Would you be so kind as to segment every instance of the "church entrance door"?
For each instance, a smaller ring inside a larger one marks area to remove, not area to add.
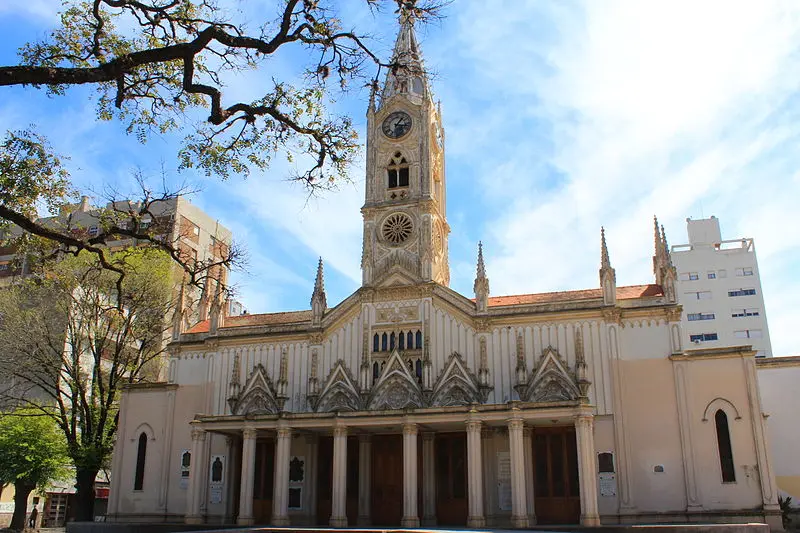
[[[275,450],[274,441],[270,439],[256,442],[256,454],[254,478],[253,503],[253,512],[255,524],[269,524],[272,510]]]
[[[402,517],[403,505],[403,475],[402,462],[403,444],[401,435],[375,435],[372,442],[372,475],[371,520],[373,525],[384,526],[399,526]]]
[[[580,520],[580,496],[577,456],[576,437],[574,427],[534,428],[533,448],[534,462],[535,512],[538,524],[578,524]]]
[[[317,524],[321,526],[328,526],[332,512],[333,456],[333,438],[329,436],[319,438],[318,455],[317,501]],[[359,449],[357,437],[350,436],[347,440],[347,490],[346,513],[348,520],[348,525],[352,526],[356,524],[358,513]]]
[[[465,526],[467,521],[468,507],[466,480],[467,475],[466,454],[466,433],[452,433],[450,434],[436,434],[435,441],[436,508],[438,525],[447,526]]]

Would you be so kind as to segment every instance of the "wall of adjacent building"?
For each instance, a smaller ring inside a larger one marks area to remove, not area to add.
[[[767,420],[768,442],[774,461],[777,485],[784,496],[791,496],[795,507],[800,507],[800,356],[793,357],[778,357],[768,360],[758,361],[758,377],[764,410],[769,416]]]

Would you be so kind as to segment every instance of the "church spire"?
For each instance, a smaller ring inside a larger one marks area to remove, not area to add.
[[[655,250],[655,254],[653,258],[653,267],[656,284],[661,285],[668,302],[676,302],[675,285],[677,278],[677,273],[672,261],[663,225],[659,227],[657,218],[654,215]]]
[[[381,104],[396,95],[401,94],[418,103],[426,96],[430,99],[430,92],[420,49],[415,32],[413,15],[406,10],[402,8],[399,19],[400,27],[385,82],[381,99]]]
[[[604,305],[614,305],[616,302],[616,279],[615,270],[611,266],[605,235],[604,227],[601,227],[601,267],[599,271],[600,284],[603,294]]]
[[[488,313],[489,280],[486,274],[481,242],[479,240],[478,249],[478,253],[476,274],[476,278],[474,283],[474,287],[476,306],[478,313]]]
[[[318,265],[314,288],[311,299],[312,315],[312,323],[317,326],[321,324],[322,317],[327,307],[326,296],[324,286],[324,276],[323,261],[321,257],[320,257]]]

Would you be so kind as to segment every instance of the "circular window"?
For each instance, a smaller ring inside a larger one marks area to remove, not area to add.
[[[393,244],[401,244],[407,240],[411,234],[412,230],[412,224],[411,220],[407,215],[400,213],[396,213],[387,217],[382,226],[382,235],[385,240]]]

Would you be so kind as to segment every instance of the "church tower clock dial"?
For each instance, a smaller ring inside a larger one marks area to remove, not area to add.
[[[383,121],[382,130],[386,136],[392,139],[398,139],[402,137],[411,130],[412,118],[406,113],[402,111],[397,111],[392,113]]]
[[[444,140],[440,109],[433,99],[411,18],[402,16],[392,60],[398,66],[388,72],[382,89],[371,96],[367,117],[366,197],[362,212],[364,219],[363,251],[362,258],[363,285],[375,287],[405,285],[434,282],[449,286],[448,245],[449,227],[445,219]]]

